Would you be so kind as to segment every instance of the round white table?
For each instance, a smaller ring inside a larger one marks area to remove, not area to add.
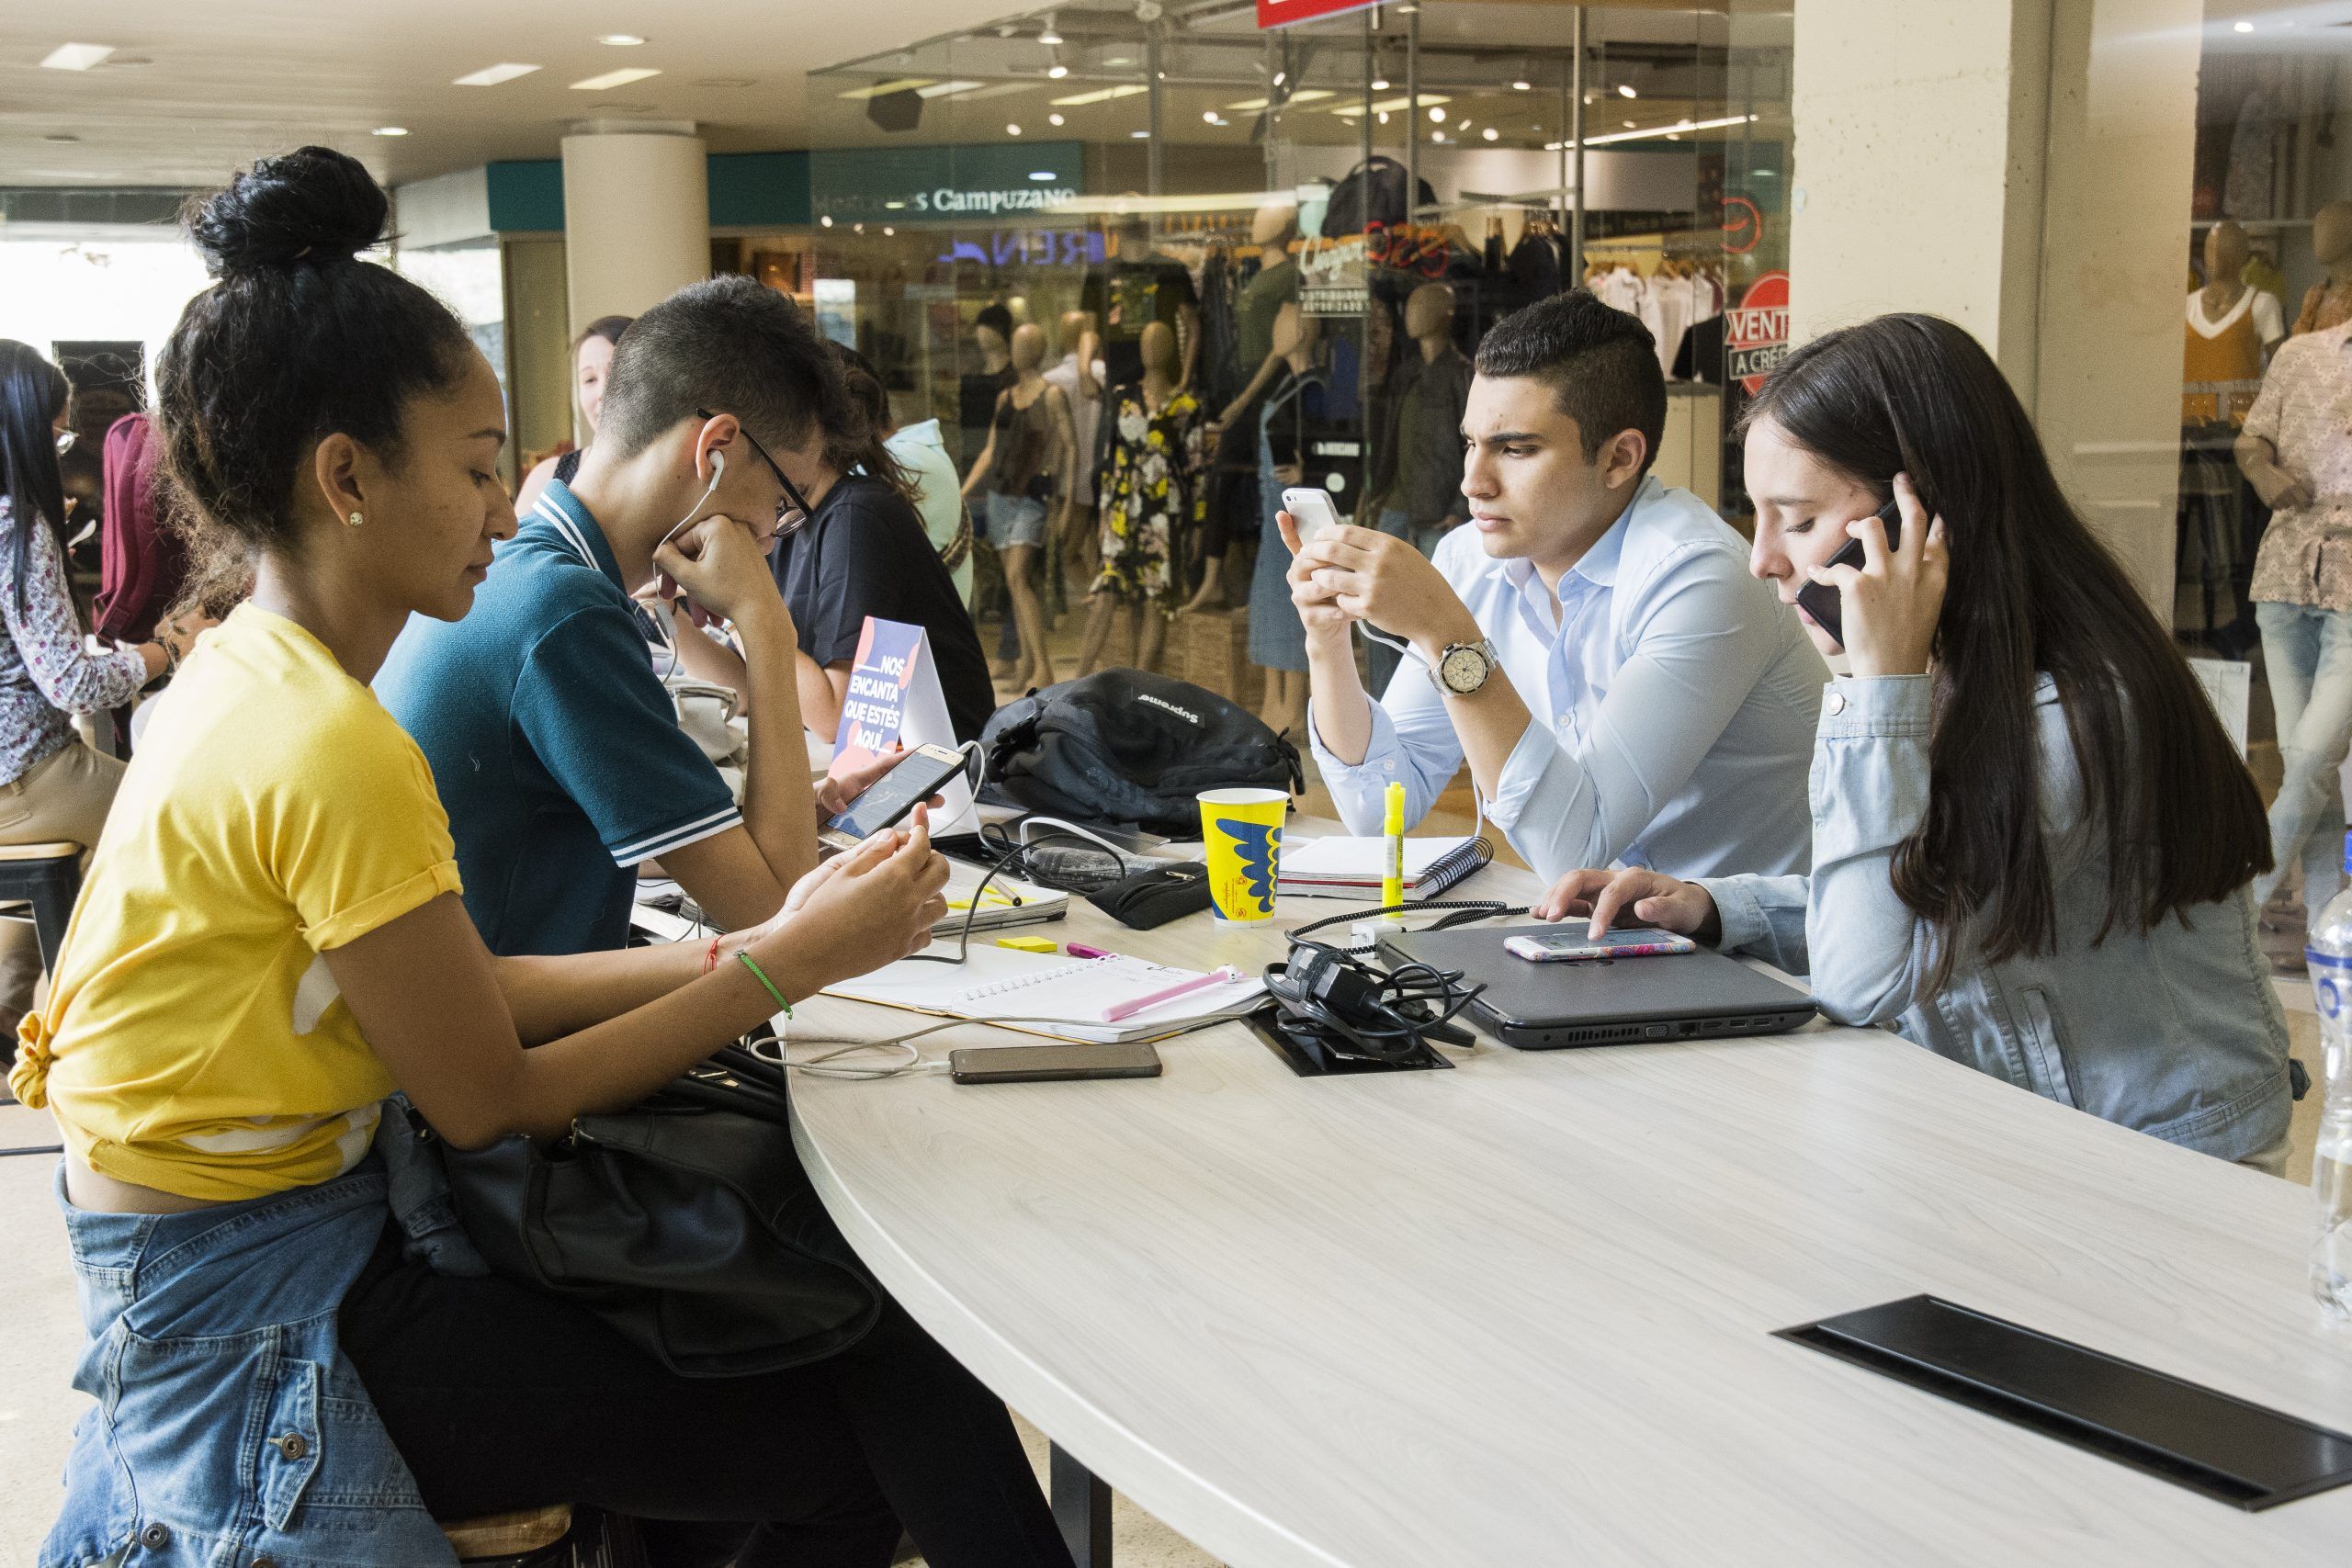
[[[1238,1024],[1164,1043],[1160,1079],[962,1088],[944,1077],[796,1083],[797,1145],[832,1213],[879,1279],[957,1356],[1080,1462],[1205,1550],[1236,1565],[1786,1564],[1969,1562],[2331,1564],[2352,1561],[2352,1487],[2251,1515],[1789,1342],[1771,1330],[1926,1292],[2343,1430],[2352,1429],[2352,1330],[2328,1326],[2304,1291],[2310,1192],[2062,1108],[1876,1032],[1821,1027],[1774,1038],[1523,1054],[1485,1041],[1451,1070],[1302,1079]],[[1078,903],[1069,921],[1032,931],[1198,967],[1279,959],[1279,937],[1193,921],[1132,933]],[[799,1010],[803,1032],[893,1033],[910,1015],[827,1000]],[[1449,896],[1526,899],[1532,878],[1494,867]],[[975,1026],[926,1041],[930,1053],[1020,1039]],[[1286,924],[1347,906],[1284,898]]]

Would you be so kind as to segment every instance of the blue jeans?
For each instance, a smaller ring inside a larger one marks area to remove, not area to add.
[[[2352,741],[2352,614],[2296,604],[2264,602],[2256,606],[2274,706],[2284,777],[2269,815],[2275,867],[2253,886],[2257,908],[2268,900],[2298,858],[2304,868],[2304,904],[2312,920],[2342,886],[2346,828],[2340,772]]]

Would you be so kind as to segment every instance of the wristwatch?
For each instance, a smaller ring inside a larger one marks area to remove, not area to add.
[[[1490,639],[1483,639],[1474,644],[1456,643],[1444,647],[1430,674],[1442,694],[1468,696],[1481,689],[1499,664],[1499,657]]]

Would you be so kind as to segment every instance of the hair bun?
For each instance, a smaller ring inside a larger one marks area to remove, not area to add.
[[[331,148],[306,146],[288,153],[258,161],[219,191],[191,206],[185,225],[214,276],[224,278],[306,262],[313,265],[345,260],[384,238],[390,209],[385,193],[357,161]]]

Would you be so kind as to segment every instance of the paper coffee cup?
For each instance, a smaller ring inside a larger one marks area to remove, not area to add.
[[[1281,836],[1291,797],[1283,791],[1262,788],[1225,788],[1198,794],[1214,917],[1223,923],[1256,923],[1271,919],[1274,911]]]

